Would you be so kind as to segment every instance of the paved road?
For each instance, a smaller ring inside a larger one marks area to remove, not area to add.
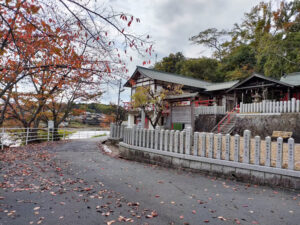
[[[0,224],[83,224],[88,225],[95,224],[99,225],[112,224],[152,224],[156,225],[181,224],[268,224],[272,225],[281,224],[300,224],[300,193],[251,185],[236,182],[197,174],[134,162],[112,157],[101,152],[98,147],[99,139],[90,139],[88,140],[75,140],[58,144],[50,144],[40,147],[35,146],[26,150],[21,150],[1,156],[0,199]],[[49,151],[40,153],[41,149],[46,149]],[[15,158],[12,157],[13,153],[19,156]]]

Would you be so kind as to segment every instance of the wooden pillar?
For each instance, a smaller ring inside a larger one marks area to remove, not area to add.
[[[288,88],[288,99],[286,100],[290,100],[290,88]]]
[[[196,99],[192,99],[190,100],[191,112],[191,124],[192,132],[194,132],[194,131],[195,123],[194,125],[195,121],[194,108],[195,105],[194,100]]]
[[[235,102],[237,101],[236,96],[236,91],[234,91],[234,106],[232,107],[235,107],[237,103]]]

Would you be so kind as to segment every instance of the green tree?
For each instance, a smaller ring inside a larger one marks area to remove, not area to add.
[[[154,69],[161,71],[172,73],[177,73],[177,75],[180,71],[180,66],[179,62],[185,61],[185,57],[184,56],[181,52],[177,52],[176,54],[171,53],[168,57],[165,57],[159,62],[154,65]]]
[[[214,50],[213,56],[220,61],[220,73],[229,80],[243,78],[251,74],[253,71],[265,74],[267,76],[278,78],[285,73],[295,72],[300,70],[300,0],[295,0],[288,2],[282,0],[277,8],[271,1],[267,3],[263,2],[253,7],[249,13],[246,13],[240,25],[236,23],[231,31],[218,30],[214,28],[209,28],[190,38],[193,43],[204,45]]]
[[[219,82],[223,81],[224,78],[222,76],[218,71],[218,62],[216,59],[208,58],[203,57],[203,58],[192,59],[188,59],[184,61],[179,62],[180,66],[179,65],[180,69],[179,73],[183,75],[189,76],[194,78],[215,82]]]

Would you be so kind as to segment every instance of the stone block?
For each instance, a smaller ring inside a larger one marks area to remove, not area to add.
[[[201,170],[202,166],[201,164],[203,163],[196,161],[191,161],[190,164],[190,168],[193,169],[197,170]]]
[[[202,162],[201,165],[201,170],[205,171],[209,171],[207,172],[211,171],[211,164],[209,163]]]
[[[268,173],[265,173],[265,183],[266,185],[275,186],[279,186],[281,183],[281,175]]]
[[[218,174],[222,174],[223,170],[223,166],[222,165],[218,165],[212,164],[211,167],[211,171]]]
[[[224,175],[233,176],[231,175],[236,173],[236,169],[234,167],[224,166],[223,167],[223,171]]]
[[[250,170],[246,169],[236,168],[236,172],[235,175],[236,179],[240,181],[248,182],[252,179],[251,178]]]
[[[251,182],[252,182],[256,184],[262,184],[260,185],[264,184],[264,174],[265,174],[264,172],[256,171],[251,171]]]

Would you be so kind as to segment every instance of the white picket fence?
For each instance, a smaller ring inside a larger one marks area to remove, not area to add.
[[[244,131],[242,144],[239,135],[231,136],[229,134],[225,135],[225,152],[222,151],[223,140],[223,135],[221,134],[192,132],[188,129],[184,131],[164,130],[159,130],[139,129],[135,126],[132,128],[124,128],[122,133],[120,132],[120,137],[124,143],[132,146],[136,146],[157,151],[172,152],[181,154],[207,158],[225,161],[229,163],[233,157],[233,161],[243,164],[250,164],[251,144],[251,133],[248,129]],[[293,138],[288,139],[288,164],[287,169],[283,169],[283,137],[277,138],[276,161],[276,168],[273,169],[291,170],[294,171],[294,167],[295,143]],[[262,166],[260,162],[261,158],[261,139],[259,136],[255,136],[254,149],[254,165],[261,167],[267,167],[271,169],[272,142],[270,137],[265,137],[265,162]],[[111,137],[115,137],[118,134],[113,134],[122,128],[111,129]],[[240,159],[240,153],[241,145],[243,148],[243,153],[242,162]],[[231,140],[232,138],[234,138],[232,147]],[[232,158],[231,152],[235,152]],[[200,142],[202,146],[198,146]],[[216,140],[216,146],[215,143],[215,138]]]
[[[201,106],[195,107],[194,115],[195,113],[196,117],[197,115],[212,114],[226,114],[226,110],[225,106],[219,106],[216,105],[212,106]]]
[[[240,103],[240,113],[296,113],[300,112],[300,100],[296,100],[295,98],[290,99],[292,100],[286,101],[275,101],[263,100],[262,102],[258,103]]]

